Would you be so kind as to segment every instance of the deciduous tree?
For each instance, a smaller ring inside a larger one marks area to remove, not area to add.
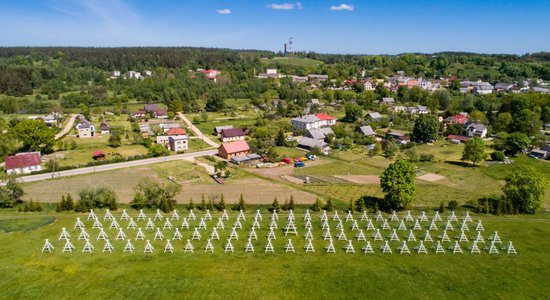
[[[414,181],[415,177],[415,174],[413,165],[407,161],[399,159],[387,167],[380,177],[380,181],[382,189],[385,194],[384,201],[385,199],[385,209],[402,209],[413,202],[415,199],[415,193],[416,189]]]
[[[502,188],[506,198],[513,203],[514,208],[519,212],[522,213],[532,214],[541,209],[544,201],[545,188],[548,184],[548,182],[539,171],[531,167],[522,166],[515,169],[506,179],[506,185]]]
[[[24,150],[31,151],[40,151],[44,153],[47,153],[52,151],[55,141],[55,132],[53,131],[40,120],[23,120],[16,125],[13,129],[13,132],[16,138],[22,143]]]
[[[475,137],[465,142],[465,145],[462,156],[461,160],[471,161],[474,166],[478,163],[486,159],[487,155],[485,151],[486,147],[484,141],[479,137]]]
[[[432,115],[421,115],[415,122],[412,135],[414,139],[422,141],[432,140],[436,140],[438,136],[439,122],[436,116]]]

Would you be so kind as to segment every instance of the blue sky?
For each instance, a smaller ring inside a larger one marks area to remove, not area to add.
[[[550,51],[550,0],[484,0],[435,0],[431,1],[375,0],[306,0],[298,1],[228,0],[0,0],[0,46],[195,46],[249,49],[281,50],[289,37],[293,37],[295,50],[325,53],[380,54],[393,54],[409,52],[466,51],[489,53],[513,53],[522,54],[527,52]]]

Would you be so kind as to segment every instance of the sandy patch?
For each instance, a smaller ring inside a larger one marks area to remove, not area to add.
[[[428,173],[417,177],[418,179],[430,182],[434,182],[445,179],[446,177],[436,174],[432,173]]]
[[[335,177],[349,181],[354,183],[363,184],[378,184],[380,183],[379,176],[375,175],[336,175],[333,177]]]

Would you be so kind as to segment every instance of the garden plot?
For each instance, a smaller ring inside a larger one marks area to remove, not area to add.
[[[379,176],[373,175],[335,175],[334,177],[340,178],[350,182],[361,184],[379,184],[380,182]]]

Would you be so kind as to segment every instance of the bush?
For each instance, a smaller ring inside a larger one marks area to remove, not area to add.
[[[279,203],[277,199],[277,197],[275,197],[271,207],[267,209],[269,210],[267,211],[274,212],[272,211],[278,212],[281,208]]]
[[[450,200],[447,206],[447,208],[453,210],[457,208],[458,206],[458,202],[455,200]]]
[[[285,211],[289,210],[289,204],[288,199],[285,199],[285,200],[282,206],[281,207],[282,210]]]
[[[91,209],[98,208],[108,208],[111,210],[117,210],[117,197],[115,192],[112,188],[104,186],[95,186],[97,187],[84,188],[79,191],[79,199],[75,206],[75,212],[86,212]]]
[[[365,208],[365,203],[362,198],[359,198],[359,199],[355,201],[355,210],[358,212],[363,212]]]
[[[201,197],[201,201],[199,205],[197,207],[198,210],[203,211],[207,209],[207,206],[204,194],[204,192]]]
[[[444,201],[441,201],[440,203],[439,210],[438,208],[439,213],[444,213],[445,211],[445,205]]]
[[[294,210],[295,208],[295,202],[293,196],[294,195],[291,195],[287,208],[289,210]]]
[[[324,210],[328,211],[332,211],[334,209],[332,201],[332,200],[329,196],[329,198],[326,203],[324,207],[323,206]]]
[[[312,212],[313,211],[317,211],[315,212],[321,211],[322,207],[323,207],[323,203],[321,199],[319,198],[317,198],[315,202],[311,207]]]
[[[348,211],[351,211],[353,213],[356,209],[356,205],[355,201],[351,200],[349,202]]]
[[[186,208],[188,209],[186,210],[193,210],[195,208],[195,204],[194,203],[193,198],[190,198],[189,202]]]
[[[433,162],[434,160],[434,155],[429,153],[423,153],[421,154],[420,155],[419,161],[420,160],[422,162]]]
[[[215,207],[218,211],[222,211],[225,210],[226,206],[225,205],[224,194],[222,194],[221,193],[220,198],[219,202],[215,205]]]
[[[505,154],[501,151],[495,151],[491,153],[491,159],[494,161],[504,161],[505,159]]]
[[[140,209],[144,207],[160,209],[164,212],[169,212],[173,210],[176,202],[174,198],[181,190],[181,186],[173,183],[169,183],[165,185],[161,183],[153,181],[149,179],[143,179],[135,188],[135,193],[134,198],[131,203],[131,206],[135,209]]]
[[[151,145],[148,150],[148,154],[154,157],[167,156],[168,156],[170,152],[169,151],[164,145],[158,144],[153,144],[155,145]]]
[[[241,211],[239,210],[246,211],[247,207],[243,196],[241,193],[239,200],[239,202],[232,207],[232,210]]]
[[[515,214],[519,211],[514,207],[513,202],[507,199],[503,196],[493,196],[491,197],[485,197],[477,199],[477,206],[475,210],[478,213],[483,213],[488,214],[488,213],[497,215],[506,214]]]
[[[61,201],[60,202],[56,204],[56,212],[66,211],[70,211],[74,210],[75,206],[75,204],[71,194],[67,194],[67,196],[62,195]]]
[[[27,212],[41,212],[43,211],[43,207],[42,206],[39,202],[35,202],[31,200],[32,201],[26,202],[23,206],[19,206],[18,211]]]

